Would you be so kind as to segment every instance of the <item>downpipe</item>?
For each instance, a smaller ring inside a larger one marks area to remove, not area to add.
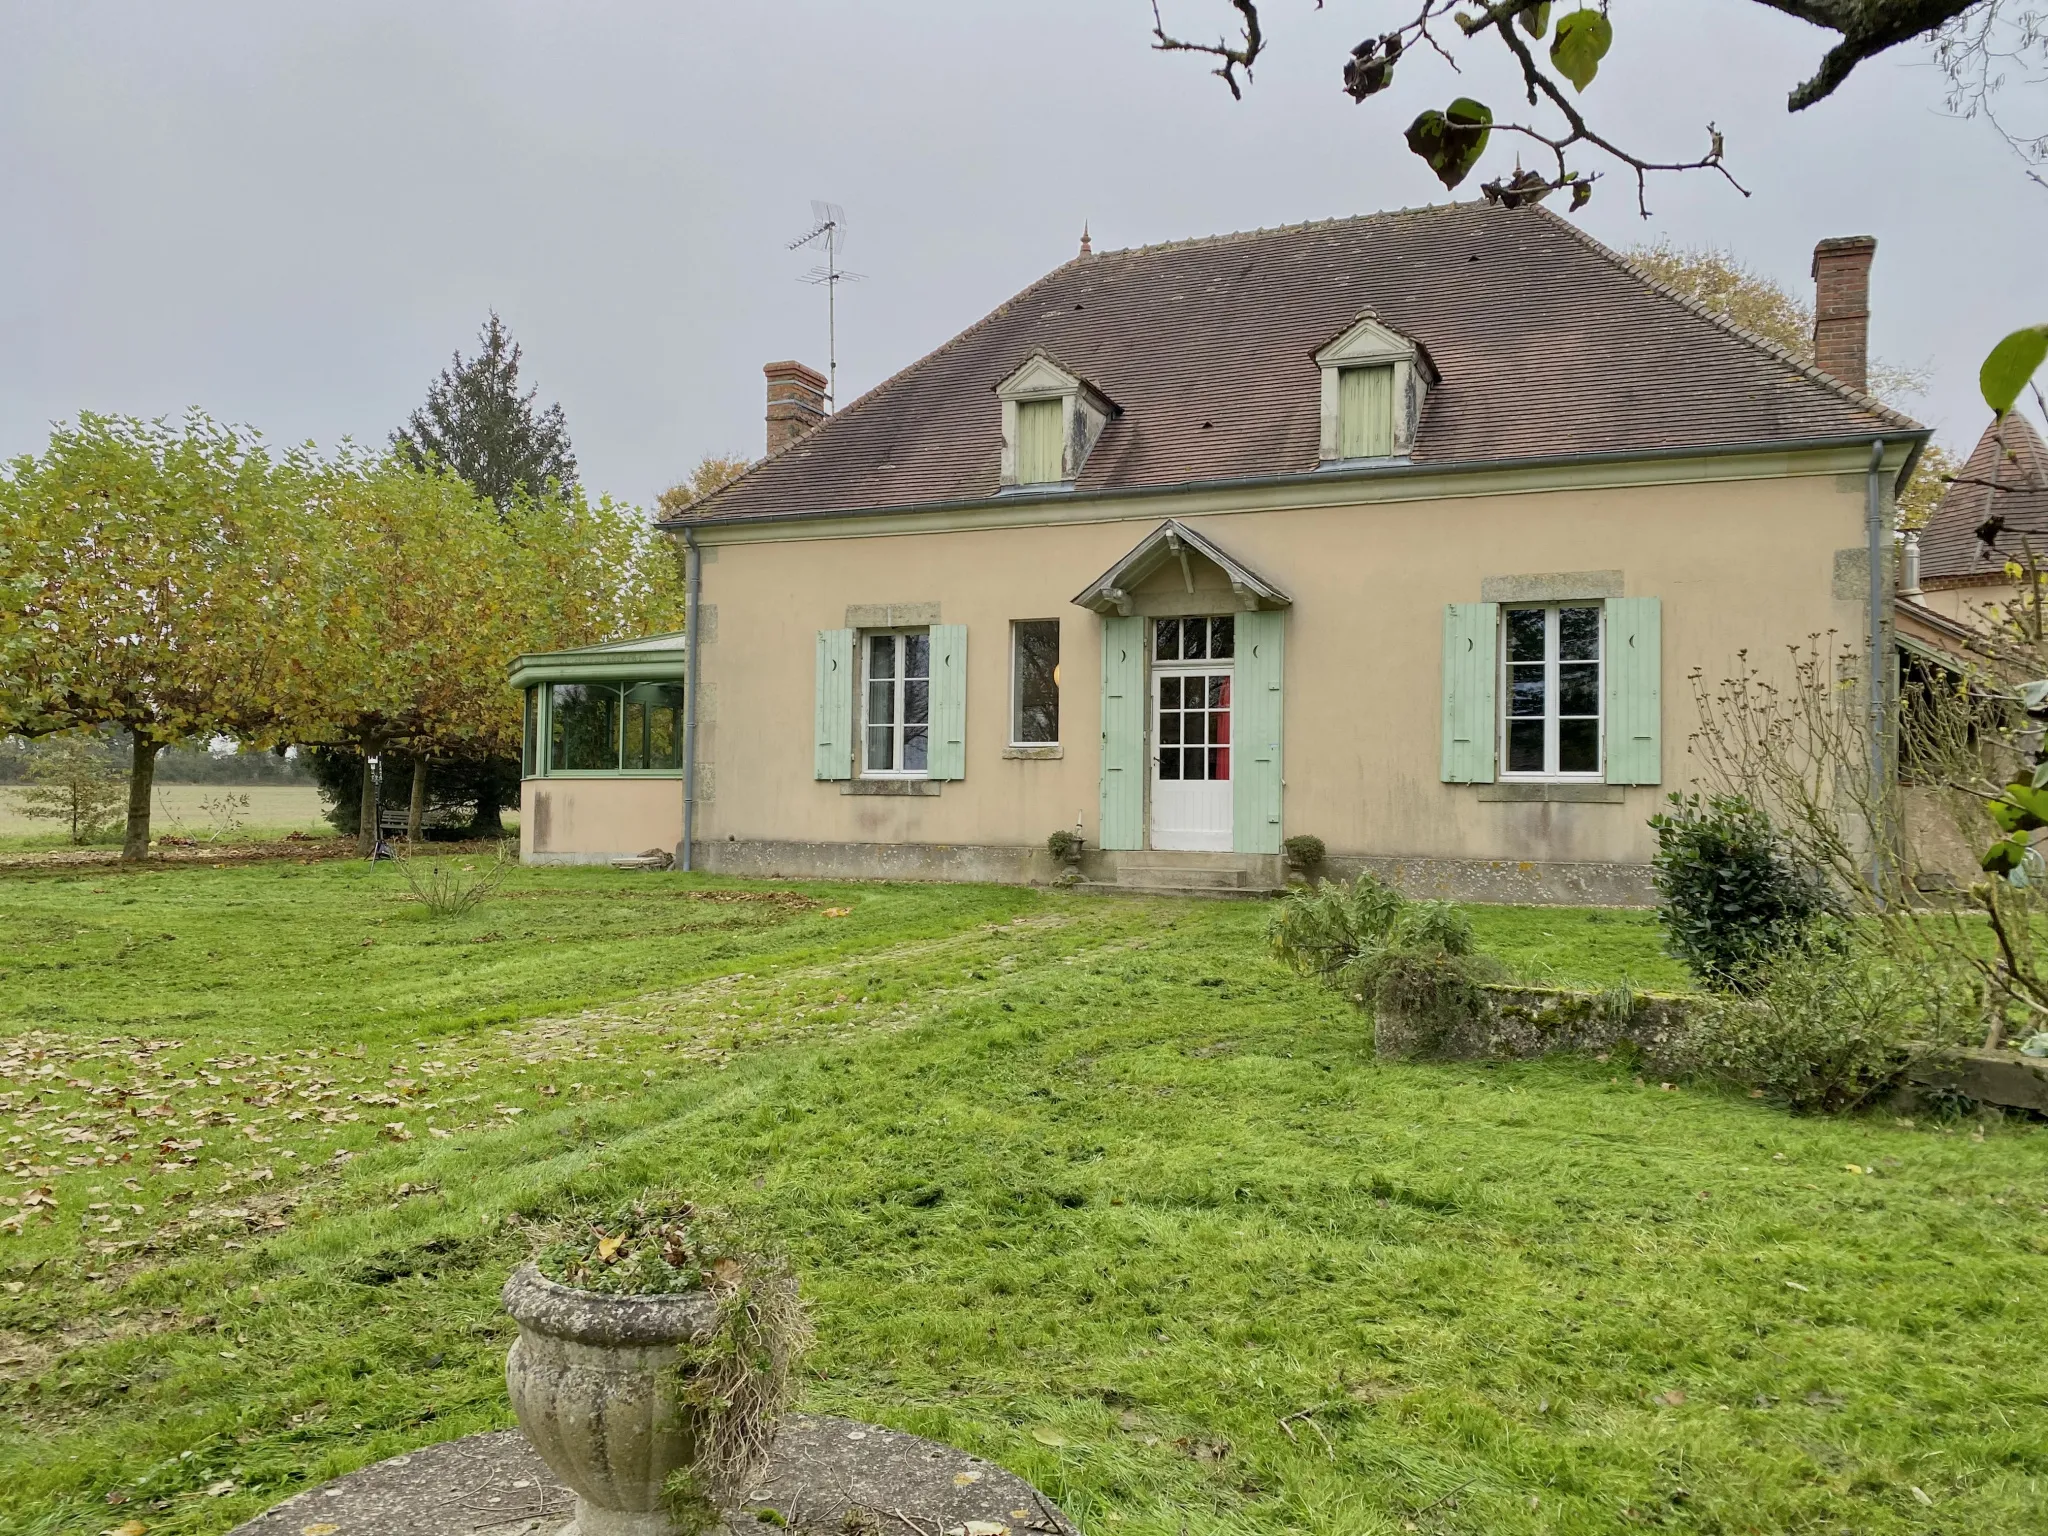
[[[1879,437],[1872,442],[1866,489],[1866,525],[1868,568],[1868,611],[1867,666],[1869,684],[1868,723],[1870,790],[1871,881],[1873,896],[1881,911],[1886,904],[1887,838],[1892,830],[1883,824],[1890,772],[1887,723],[1889,692],[1887,674],[1889,669],[1884,630],[1885,601],[1884,556],[1888,533],[1885,526],[1882,463],[1887,441]]]
[[[699,650],[699,620],[702,556],[693,531],[686,527],[682,530],[686,561],[686,614],[684,756],[682,824],[682,842],[675,864],[685,873],[693,870],[696,793]]]

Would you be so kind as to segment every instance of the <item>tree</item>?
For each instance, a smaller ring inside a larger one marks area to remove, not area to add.
[[[125,728],[132,739],[124,862],[147,858],[153,780],[159,748],[189,736],[233,735],[261,742],[275,736],[290,624],[309,575],[294,489],[304,480],[302,460],[273,461],[252,435],[221,426],[195,411],[177,430],[164,423],[86,414],[55,431],[43,455],[17,458],[0,476],[0,661],[0,730],[35,737],[104,725]]]
[[[1633,173],[1639,210],[1647,217],[1647,177],[1651,172],[1716,171],[1747,196],[1724,161],[1724,138],[1708,123],[1705,150],[1691,158],[1658,158],[1633,152],[1592,125],[1579,104],[1613,43],[1614,27],[1606,0],[1554,15],[1551,0],[1407,0],[1415,15],[1358,45],[1343,65],[1341,89],[1359,103],[1390,88],[1398,65],[1424,48],[1456,67],[1457,50],[1488,40],[1507,51],[1520,76],[1528,104],[1540,114],[1533,122],[1500,121],[1486,103],[1463,96],[1417,115],[1405,132],[1408,146],[1452,189],[1472,173],[1496,131],[1533,145],[1554,165],[1554,174],[1520,169],[1481,188],[1490,199],[1512,206],[1568,189],[1572,211],[1585,206],[1601,173],[1583,171],[1575,162],[1586,149],[1605,156]],[[1801,19],[1837,36],[1813,76],[1790,91],[1788,109],[1797,112],[1828,97],[1866,60],[1911,39],[1954,40],[1950,77],[1969,100],[1970,62],[1984,51],[1971,46],[1970,25],[2001,9],[2035,19],[2029,39],[2039,38],[2038,10],[2000,0],[1752,0],[1756,4]],[[1258,0],[1228,0],[1237,17],[1237,38],[1195,43],[1169,34],[1155,0],[1154,49],[1203,55],[1218,61],[1213,71],[1237,98],[1267,46]],[[1982,76],[1987,92],[1998,88],[1995,68]]]
[[[304,639],[291,676],[292,739],[303,745],[339,750],[365,761],[395,748],[413,770],[415,808],[427,801],[429,763],[450,758],[469,766],[482,790],[501,794],[505,773],[488,771],[493,761],[517,763],[522,725],[518,699],[505,684],[506,670],[514,656],[605,641],[679,623],[682,581],[673,552],[636,510],[571,492],[533,499],[516,492],[504,512],[446,467],[417,468],[398,453],[380,461],[344,456],[325,468],[316,500],[323,530],[318,596],[300,626]],[[358,768],[347,774],[359,786],[358,839],[366,854],[375,843],[374,780]],[[479,794],[479,822],[494,827],[499,801]]]
[[[668,487],[656,496],[657,511],[666,519],[678,515],[690,505],[736,479],[751,467],[751,461],[738,453],[724,455],[707,453],[686,478]]]
[[[494,310],[479,335],[480,352],[467,361],[458,352],[429,389],[426,402],[392,437],[392,444],[418,469],[437,462],[456,473],[505,514],[518,495],[540,499],[554,487],[567,491],[576,487],[576,466],[562,409],[558,403],[536,412],[537,386],[521,395],[518,388],[522,352]]]
[[[1731,252],[1718,249],[1684,249],[1664,241],[1635,247],[1627,253],[1631,261],[1650,276],[1726,320],[1774,344],[1805,363],[1814,364],[1812,306],[1770,278],[1743,265]],[[1924,527],[1959,462],[1937,443],[1926,443],[1896,504],[1897,523],[1903,530]],[[1870,392],[1896,409],[1904,409],[1903,400],[1925,392],[1925,371],[1875,360],[1870,368]]]
[[[127,797],[118,770],[112,768],[98,741],[69,735],[55,741],[31,760],[27,769],[30,787],[16,791],[22,813],[32,818],[65,822],[71,842],[82,845],[93,840],[115,817]]]

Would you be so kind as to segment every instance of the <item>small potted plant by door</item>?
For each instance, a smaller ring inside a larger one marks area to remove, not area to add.
[[[576,1519],[560,1536],[684,1536],[709,1529],[766,1460],[775,1419],[790,1395],[790,1367],[810,1335],[788,1270],[726,1236],[724,1226],[681,1201],[648,1196],[596,1220],[579,1221],[508,1278],[502,1300],[521,1330],[506,1360],[508,1388],[521,1429],[550,1468],[576,1495]]]
[[[1312,880],[1323,864],[1326,856],[1326,849],[1322,839],[1312,835],[1303,834],[1287,838],[1282,845],[1289,874],[1306,882]]]
[[[1078,830],[1072,831],[1061,829],[1049,835],[1046,846],[1061,870],[1058,880],[1064,884],[1075,884],[1081,879],[1081,858],[1085,843]]]

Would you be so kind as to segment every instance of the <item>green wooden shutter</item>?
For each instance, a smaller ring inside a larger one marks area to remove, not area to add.
[[[1235,656],[1232,698],[1233,849],[1240,853],[1276,854],[1281,850],[1284,614],[1275,610],[1237,614],[1235,622]]]
[[[1393,453],[1393,367],[1389,365],[1341,368],[1338,380],[1339,426],[1338,454],[1340,458],[1383,457]]]
[[[852,778],[854,678],[854,631],[847,629],[817,631],[814,778],[820,780],[844,780]]]
[[[1102,848],[1132,850],[1142,848],[1146,773],[1144,619],[1134,616],[1105,618],[1102,625],[1103,654],[1100,843]]]
[[[1498,607],[1496,603],[1446,604],[1443,653],[1442,781],[1455,783],[1490,783],[1495,781],[1496,697]]]
[[[931,731],[928,758],[928,778],[959,781],[965,777],[965,741],[967,630],[965,625],[933,625],[930,630],[931,699],[930,704]]]
[[[1661,603],[1659,598],[1611,598],[1605,603],[1606,649],[1606,783],[1653,785],[1661,783]]]
[[[1016,406],[1017,433],[1016,456],[1017,481],[1021,484],[1052,483],[1062,481],[1063,459],[1062,427],[1064,414],[1061,400],[1024,400]]]

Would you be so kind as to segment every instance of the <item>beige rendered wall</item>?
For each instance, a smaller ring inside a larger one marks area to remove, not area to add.
[[[1987,611],[2001,611],[2013,602],[2018,588],[2011,583],[1995,582],[1923,589],[1915,599],[1923,605],[1960,622],[1983,625],[1992,621]]]
[[[527,779],[522,784],[520,833],[522,859],[527,862],[601,862],[607,858],[637,854],[652,848],[672,850],[681,840],[683,786],[680,777],[654,778],[587,778]]]
[[[1069,600],[1163,518],[1176,515],[1290,593],[1286,665],[1284,832],[1320,835],[1333,853],[1465,859],[1646,862],[1654,846],[1645,818],[1688,777],[1687,738],[1695,724],[1688,674],[1697,666],[1712,680],[1735,672],[1739,650],[1768,666],[1809,635],[1834,629],[1852,645],[1866,624],[1861,602],[1832,596],[1835,552],[1862,542],[1863,476],[1812,475],[1191,516],[1164,498],[1102,504],[1117,521],[719,545],[703,567],[703,600],[716,606],[716,633],[702,648],[700,761],[710,765],[700,836],[709,839],[1031,845],[1078,820],[1096,842],[1101,620]],[[1621,804],[1489,804],[1478,788],[1439,783],[1442,605],[1478,599],[1489,575],[1621,569],[1627,595],[1663,599],[1663,787],[1628,789]],[[813,779],[814,632],[844,626],[848,604],[939,603],[943,621],[968,626],[967,776],[930,798],[867,797]],[[1009,621],[1053,616],[1062,621],[1061,759],[1006,761]],[[651,832],[624,840],[635,848],[661,841]]]

